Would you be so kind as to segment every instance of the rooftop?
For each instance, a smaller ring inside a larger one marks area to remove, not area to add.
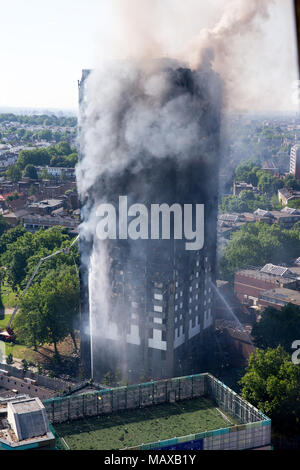
[[[14,412],[20,414],[25,414],[37,411],[40,411],[43,407],[40,402],[35,399],[34,399],[26,398],[28,399],[19,400],[15,401],[10,399],[9,403],[11,403],[11,407]]]
[[[10,425],[17,437],[19,441],[32,438],[46,435],[49,431],[49,426],[44,405],[42,403],[39,398],[29,398],[23,400],[7,402],[7,419]]]
[[[281,270],[276,271],[276,269],[272,272],[267,270],[263,271],[257,268],[249,269],[244,269],[236,272],[236,275],[239,275],[260,280],[268,282],[277,282],[281,284],[285,284],[294,283],[299,275],[298,271],[292,272],[290,276],[286,271],[285,276],[280,274]],[[274,273],[277,272],[277,274]],[[280,268],[282,267],[277,267]],[[287,268],[282,268],[285,269]]]
[[[71,449],[94,449],[99,450],[122,449],[156,441],[170,439],[174,437],[229,427],[237,424],[232,417],[227,416],[224,411],[220,412],[216,404],[210,399],[202,397],[174,403],[168,403],[146,407],[132,411],[124,411],[108,415],[103,415],[76,422],[59,424],[55,425],[55,429],[65,440]]]
[[[288,199],[293,198],[300,198],[300,191],[296,191],[285,187],[278,190],[278,193],[283,195],[284,197]]]
[[[292,275],[292,274],[287,267],[279,266],[271,264],[267,264],[262,268],[261,268],[260,272],[270,274],[277,276],[283,276]]]
[[[48,200],[43,200],[38,202],[34,202],[27,207],[32,208],[49,208],[53,207],[53,208],[60,204],[62,204],[63,201],[60,199],[46,199]]]
[[[285,305],[288,303],[292,303],[300,306],[300,292],[293,290],[285,288],[276,288],[263,292],[260,297],[263,300],[272,302],[273,300],[275,304],[281,305]]]

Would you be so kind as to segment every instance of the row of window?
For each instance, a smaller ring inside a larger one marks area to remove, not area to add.
[[[153,328],[149,328],[148,331],[148,337],[149,339],[153,339],[153,333],[154,329]],[[161,336],[161,341],[167,341],[166,336],[166,331],[161,331],[162,335]]]

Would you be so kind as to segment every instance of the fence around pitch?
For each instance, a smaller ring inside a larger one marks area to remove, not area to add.
[[[252,423],[268,419],[265,415],[243,399],[228,387],[210,374],[206,373],[145,383],[112,389],[108,389],[68,396],[52,398],[44,401],[45,408],[50,422],[57,423],[105,414],[159,404],[206,396],[214,400],[223,411],[230,415],[241,424]]]
[[[123,450],[242,450],[249,449],[270,448],[271,444],[271,424],[270,420],[266,420],[253,423],[243,424],[211,431],[179,437],[175,437],[171,439],[144,444],[138,446],[125,449]]]
[[[116,388],[102,390],[70,396],[53,398],[44,401],[45,406],[49,420],[53,423],[61,423],[67,421],[104,414],[109,414],[118,411],[132,409],[169,402],[174,402],[203,396],[207,394],[207,374],[196,375],[169,379]]]

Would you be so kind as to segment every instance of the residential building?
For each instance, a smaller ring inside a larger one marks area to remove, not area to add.
[[[296,191],[289,188],[283,188],[278,190],[278,198],[280,203],[285,206],[291,201],[300,199],[300,191]]]
[[[37,166],[35,167],[38,173],[44,170],[45,170],[51,175],[55,177],[60,177],[63,173],[67,179],[75,179],[75,169],[73,168],[58,167],[42,166]]]
[[[52,213],[53,211],[63,207],[64,205],[64,200],[62,199],[45,199],[47,200],[37,201],[39,202],[34,202],[28,205],[28,211],[32,214],[48,215]]]
[[[252,185],[245,182],[235,182],[233,188],[233,192],[234,196],[239,196],[240,192],[245,190],[253,192],[254,194],[258,194],[259,192],[258,188]]]
[[[141,201],[149,207],[153,204],[166,204],[170,206],[175,203],[204,204],[204,245],[202,249],[191,251],[185,250],[185,241],[181,239],[139,239],[105,240],[107,279],[108,318],[96,305],[97,291],[104,290],[99,281],[99,288],[89,282],[90,273],[86,261],[91,259],[98,242],[96,236],[90,241],[81,240],[81,252],[86,262],[82,266],[82,318],[81,341],[82,360],[86,366],[86,373],[100,381],[105,372],[120,367],[129,380],[135,382],[142,376],[157,378],[169,377],[205,367],[205,353],[211,353],[214,329],[214,311],[215,295],[214,290],[216,263],[217,212],[218,134],[219,116],[216,110],[206,104],[209,122],[214,122],[217,137],[212,142],[210,158],[200,151],[188,158],[184,153],[178,166],[175,158],[169,157],[156,159],[147,155],[139,155],[139,160],[146,159],[143,165],[127,165],[116,175],[112,174],[102,175],[101,181],[96,181],[90,192],[94,201],[107,200],[114,205],[118,205],[119,194],[129,195],[130,200],[137,202]],[[164,100],[169,100],[172,94],[191,93],[188,81],[179,79],[180,74],[190,73],[183,69],[177,69],[177,80],[169,82],[170,92],[164,95]],[[84,106],[84,87],[88,71],[84,71],[79,89],[81,106]],[[196,104],[202,97],[193,89],[193,99]],[[81,213],[84,221],[87,216],[87,209]],[[201,118],[193,122],[201,127]],[[207,128],[203,125],[201,132]],[[95,262],[101,265],[101,260]]]
[[[299,288],[300,284],[299,280],[300,278],[296,268],[289,268],[267,264],[261,269],[244,269],[236,272],[234,279],[234,292],[236,296],[240,301],[240,302],[250,306],[258,306],[260,296],[263,292],[268,291],[273,288],[286,288],[295,290]]]
[[[260,294],[258,304],[260,308],[265,308],[269,306],[273,307],[280,310],[283,307],[289,303],[291,303],[295,305],[300,306],[300,292],[282,287],[279,287],[265,291]]]
[[[296,179],[300,179],[300,144],[296,144],[291,148],[290,157],[290,174],[292,174]]]

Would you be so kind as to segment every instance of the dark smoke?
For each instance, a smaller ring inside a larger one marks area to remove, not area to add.
[[[139,368],[146,360],[143,354],[146,349],[150,305],[147,293],[155,280],[166,286],[172,299],[176,272],[187,288],[193,267],[193,256],[184,251],[182,242],[131,240],[101,242],[96,238],[97,210],[100,203],[117,203],[119,195],[127,195],[130,204],[139,202],[148,205],[155,203],[193,203],[205,205],[205,245],[202,255],[202,262],[206,257],[214,278],[216,247],[216,222],[217,210],[220,122],[222,105],[221,78],[213,69],[220,70],[223,80],[231,69],[222,65],[222,55],[226,53],[233,37],[251,29],[256,15],[266,15],[269,1],[256,0],[252,2],[231,2],[231,9],[226,9],[222,18],[211,30],[206,30],[184,51],[184,60],[146,60],[144,56],[156,54],[157,42],[146,41],[137,55],[138,60],[121,60],[103,64],[83,81],[81,91],[82,96],[80,121],[81,133],[81,160],[77,168],[78,185],[83,204],[81,229],[82,259],[89,296],[83,315],[86,320],[86,337],[91,336],[92,375],[98,377],[115,362],[125,373],[130,368]],[[141,341],[140,357],[131,357],[126,345],[130,339],[137,336],[138,331]],[[137,302],[139,311],[138,319],[134,319],[133,306]],[[138,12],[146,17],[148,12],[139,6]],[[172,327],[167,325],[167,335],[173,333]],[[192,69],[185,64],[192,64]]]
[[[81,229],[82,238],[92,241],[91,258],[83,259],[89,272],[90,310],[93,356],[104,357],[103,351],[108,348],[107,338],[111,339],[109,356],[113,357],[122,350],[122,367],[126,368],[125,344],[131,319],[131,301],[141,299],[142,308],[147,313],[147,302],[145,295],[148,279],[155,279],[167,285],[172,281],[174,267],[170,262],[174,248],[170,241],[156,242],[137,240],[99,242],[95,235],[96,218],[95,213],[100,203],[107,202],[117,205],[119,195],[127,195],[129,204],[138,202],[148,205],[155,203],[204,203],[207,214],[205,222],[205,235],[208,241],[206,249],[212,253],[210,258],[214,257],[215,249],[217,186],[216,176],[218,172],[219,154],[219,135],[221,103],[221,78],[208,66],[195,71],[181,67],[177,62],[162,60],[143,65],[124,62],[111,65],[105,76],[108,82],[96,73],[89,76],[87,88],[96,86],[98,91],[96,103],[91,103],[84,109],[81,124],[83,129],[82,152],[84,156],[78,169],[80,189],[86,200],[83,210],[84,219]],[[99,111],[98,101],[104,103],[109,101],[113,104]],[[127,281],[118,278],[120,272],[126,273]],[[122,284],[126,285],[126,293],[117,291]],[[188,265],[190,257],[187,253],[183,255]],[[183,250],[178,241],[178,251]],[[111,344],[115,344],[115,352],[111,348]]]

